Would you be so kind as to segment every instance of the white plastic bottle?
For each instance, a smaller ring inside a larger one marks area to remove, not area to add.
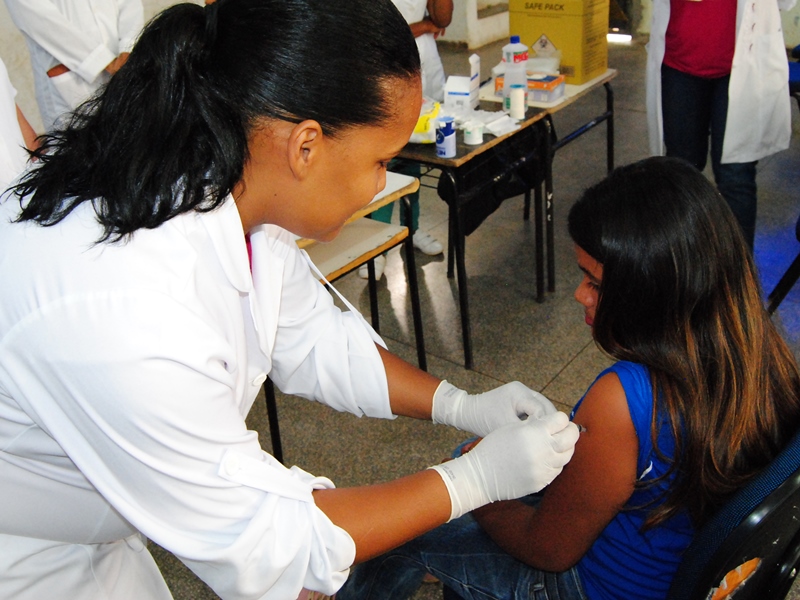
[[[528,46],[520,42],[519,36],[513,35],[510,39],[510,43],[502,47],[502,59],[505,69],[503,85],[503,107],[506,112],[510,111],[510,96],[511,86],[516,84],[524,86],[525,92],[525,105],[527,105],[527,74],[526,70],[528,58]]]

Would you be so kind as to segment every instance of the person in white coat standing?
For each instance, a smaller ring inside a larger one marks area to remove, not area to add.
[[[49,131],[58,126],[60,117],[72,111],[101,87],[124,63],[143,26],[143,8],[141,0],[4,0],[13,22],[25,37],[30,54],[37,100],[45,130]]]
[[[788,68],[779,10],[789,10],[797,0],[699,0],[654,0],[647,69],[647,103],[651,153],[684,158],[701,170],[705,167],[710,145],[711,162],[717,187],[733,210],[751,247],[754,241],[757,205],[756,184],[756,164],[758,160],[788,147],[791,133],[790,97],[788,91]]]
[[[415,39],[421,62],[422,88],[422,97],[442,103],[444,99],[445,73],[435,40],[445,32],[451,21],[454,7],[452,0],[392,0],[408,24]],[[414,247],[421,252],[430,256],[442,255],[443,245],[428,232],[419,228],[420,204],[418,191],[409,196],[412,212],[410,227]],[[420,177],[421,168],[418,163],[396,160],[389,166],[390,170],[415,177]],[[395,204],[390,204],[372,213],[371,218],[386,223],[390,223]],[[379,255],[374,261],[376,279],[381,279],[386,263],[386,255]],[[368,278],[367,265],[363,265],[357,273],[363,280]],[[400,224],[405,225],[405,213],[400,211]]]
[[[173,5],[148,24],[125,65],[96,98],[80,107],[65,129],[46,135],[35,164],[0,206],[0,551],[0,599],[165,600],[171,596],[143,542],[146,536],[179,558],[225,600],[294,599],[303,588],[332,595],[343,583],[350,567],[488,502],[525,495],[550,483],[571,457],[579,432],[549,401],[517,382],[474,396],[391,355],[360,314],[340,311],[312,273],[295,235],[328,242],[385,184],[385,166],[405,145],[418,117],[421,102],[419,60],[409,28],[389,0],[218,0],[204,8],[196,4]],[[282,390],[360,415],[389,418],[400,414],[455,426],[486,437],[468,456],[380,485],[337,490],[329,479],[284,466],[262,449],[244,420],[267,376]]]
[[[442,35],[451,22],[453,10],[453,0],[393,0],[393,2],[408,23],[416,42],[420,57],[422,76],[422,96],[443,103],[444,97],[445,73],[435,40]]]

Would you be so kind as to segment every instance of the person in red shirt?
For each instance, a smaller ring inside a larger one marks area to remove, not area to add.
[[[751,248],[754,241],[756,214],[756,165],[758,160],[787,147],[790,133],[789,94],[780,89],[789,85],[778,8],[788,9],[794,0],[774,0],[752,3],[741,0],[655,0],[649,47],[648,106],[652,152],[685,159],[702,171],[706,167],[709,150],[715,183],[733,211]]]

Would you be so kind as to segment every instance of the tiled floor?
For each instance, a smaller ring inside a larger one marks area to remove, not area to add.
[[[464,370],[455,281],[446,278],[446,260],[417,255],[430,372],[467,389],[478,392],[517,379],[544,393],[566,411],[576,402],[599,371],[609,362],[595,347],[572,293],[580,278],[565,231],[565,213],[582,189],[605,176],[605,132],[602,126],[559,152],[554,164],[557,290],[540,305],[535,302],[532,223],[522,221],[522,198],[510,199],[467,240],[467,268],[469,279],[475,361],[474,371]],[[328,476],[341,487],[382,481],[419,470],[442,459],[465,435],[446,427],[401,418],[391,422],[362,419],[334,412],[318,404],[294,398],[279,397],[280,420],[286,460],[314,473]],[[764,286],[769,290],[800,249],[794,237],[794,223],[800,209],[797,175],[800,164],[800,147],[795,139],[792,148],[759,164],[760,199],[756,254]],[[610,48],[609,64],[620,72],[613,85],[616,97],[616,164],[624,164],[647,156],[644,93],[645,50],[642,41]],[[397,250],[390,253],[385,277],[379,284],[381,331],[392,350],[414,363],[413,333],[402,254]],[[170,555],[153,548],[176,600],[203,600],[217,597]],[[775,320],[783,328],[796,356],[800,355],[800,285],[784,302]],[[446,241],[446,207],[432,189],[422,189],[422,227]],[[556,115],[556,128],[563,133],[602,109],[605,101],[602,91]],[[351,274],[337,283],[338,289],[366,314],[370,313],[366,283]],[[442,52],[447,74],[467,74],[467,51],[445,47]],[[261,433],[264,448],[271,448],[262,401],[257,403],[248,423]],[[483,79],[499,58],[500,43],[481,48]],[[430,600],[441,597],[438,585],[424,585],[415,600]],[[793,106],[795,138],[800,128],[797,107]]]
[[[522,198],[509,200],[466,241],[475,357],[474,371],[464,370],[456,285],[446,277],[446,260],[417,255],[429,365],[429,371],[467,389],[481,391],[515,379],[543,392],[565,410],[572,406],[608,361],[595,347],[571,293],[580,278],[565,231],[565,212],[583,188],[605,176],[605,131],[602,127],[560,151],[554,163],[557,289],[542,305],[535,302],[532,224],[522,221]],[[392,422],[358,419],[303,400],[283,397],[278,398],[286,461],[332,478],[340,487],[382,481],[415,471],[441,460],[464,434],[444,427],[402,418]],[[759,167],[760,207],[756,254],[765,288],[770,289],[800,249],[794,237],[794,222],[800,210],[796,180],[800,161],[800,147],[796,140],[791,149],[761,162]],[[616,164],[624,164],[647,156],[643,77],[645,58],[644,43],[610,47],[610,66],[620,71],[613,85],[616,98]],[[389,254],[386,275],[379,285],[381,331],[392,350],[414,363],[413,333],[402,254],[398,249]],[[214,598],[173,560],[158,554],[177,599]],[[796,356],[800,356],[800,285],[784,302],[775,320],[783,328]],[[446,241],[446,207],[432,189],[422,189],[422,227]],[[557,131],[566,132],[603,108],[604,94],[599,92],[556,116]],[[370,313],[366,283],[351,274],[336,283],[339,290],[365,313]],[[442,49],[446,73],[466,74],[468,53],[462,49]],[[499,56],[500,43],[481,49],[484,78]],[[414,600],[433,600],[441,597],[439,585],[425,584]],[[259,404],[249,420],[253,428],[266,432],[266,419]],[[795,135],[800,123],[793,106]],[[263,444],[269,449],[268,434],[264,433]],[[794,589],[789,598],[800,598]]]

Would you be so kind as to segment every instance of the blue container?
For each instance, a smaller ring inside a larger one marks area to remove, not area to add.
[[[436,138],[436,146],[437,156],[443,158],[451,158],[456,156],[456,135],[454,118],[450,116],[444,116],[437,119]]]

